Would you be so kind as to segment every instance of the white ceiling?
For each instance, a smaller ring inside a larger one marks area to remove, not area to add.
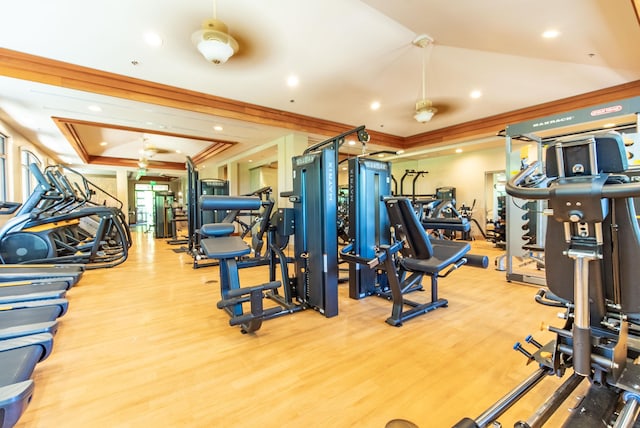
[[[640,79],[640,28],[631,0],[540,0],[536,1],[492,0],[322,0],[218,0],[217,17],[225,22],[240,45],[240,51],[222,66],[205,62],[189,38],[213,12],[213,0],[114,0],[97,2],[82,0],[23,0],[4,4],[0,29],[1,47],[105,71],[321,119],[405,137]],[[146,130],[219,139],[239,143],[216,158],[237,157],[292,130],[273,127],[35,83],[0,76],[0,117],[9,121],[25,135],[75,164],[80,160],[50,117],[61,117]],[[421,97],[421,50],[410,43],[417,35],[426,33],[435,39],[427,69],[427,95],[440,110],[429,124],[418,124],[413,118],[415,102]],[[160,48],[151,48],[142,39],[146,31],[156,31],[165,41]],[[138,157],[138,144],[117,148],[122,156]],[[551,27],[560,31],[559,38],[544,40],[540,34]],[[300,86],[289,89],[285,79],[293,73],[299,76]],[[469,98],[471,90],[483,91],[480,99]],[[377,112],[368,107],[375,99],[382,104]],[[102,112],[88,111],[90,104],[100,105]],[[223,131],[213,131],[213,125],[222,125]]]

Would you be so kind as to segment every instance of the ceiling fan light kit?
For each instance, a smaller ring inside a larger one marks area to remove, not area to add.
[[[413,39],[412,44],[418,47],[423,48],[424,48],[434,43],[434,39],[428,35],[424,34],[422,34],[417,36]]]
[[[238,51],[239,47],[238,43],[228,32],[228,28],[222,21],[215,19],[208,19],[203,22],[201,29],[192,34],[192,41],[204,58],[208,61],[218,65],[226,62],[232,55]]]
[[[149,158],[153,157],[158,154],[158,149],[157,149],[153,147],[145,147],[143,150],[143,156]]]
[[[413,118],[420,123],[424,123],[429,122],[437,111],[437,108],[433,107],[430,100],[423,99],[416,103],[416,112]]]

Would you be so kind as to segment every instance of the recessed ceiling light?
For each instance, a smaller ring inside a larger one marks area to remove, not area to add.
[[[222,131],[223,129],[224,128],[220,125],[216,125],[212,128],[216,131]]]
[[[460,148],[459,148],[454,151],[457,153],[461,153],[464,151]]]
[[[545,38],[549,39],[558,37],[560,33],[556,30],[554,29],[551,29],[547,30],[542,33],[542,37]]]
[[[144,39],[146,43],[150,46],[154,47],[158,47],[162,45],[163,41],[161,37],[160,37],[157,33],[149,31],[151,32],[146,32],[144,35]]]
[[[254,160],[250,159],[249,158],[248,163],[252,163],[253,161]]]
[[[348,140],[348,145],[353,145],[357,144],[355,142],[355,140]]]
[[[470,97],[476,99],[481,97],[482,96],[482,92],[479,90],[474,90],[470,93]]]
[[[299,80],[298,76],[294,75],[290,75],[287,79],[287,85],[290,87],[294,87],[298,86],[299,82]]]
[[[182,153],[182,151],[178,149],[179,150],[175,150],[175,153],[180,154]]]
[[[379,153],[378,156],[379,157],[381,158],[385,156],[383,153]]]
[[[101,112],[102,110],[100,106],[96,105],[91,105],[87,107],[90,111],[97,112]]]
[[[342,169],[344,171],[346,171],[348,168],[345,166],[343,166]]]
[[[370,104],[370,108],[373,110],[378,110],[380,107],[380,102],[378,101],[374,101]]]
[[[401,150],[396,151],[396,154],[403,154],[405,151],[401,149]]]
[[[104,141],[102,141],[101,143],[100,141],[100,146],[106,146],[108,143]]]
[[[615,127],[616,124],[614,123],[606,123],[601,126],[604,128],[610,128]]]

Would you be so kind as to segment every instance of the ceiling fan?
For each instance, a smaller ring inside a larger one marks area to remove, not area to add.
[[[416,102],[415,109],[414,119],[421,123],[428,123],[437,112],[439,110],[434,107],[431,100],[427,99],[426,94],[426,70],[428,55],[434,42],[433,38],[425,34],[417,36],[412,42],[412,44],[422,49],[423,49],[422,62],[422,71],[421,98]]]
[[[149,142],[148,138],[143,136],[142,139],[142,147],[140,151],[140,157],[138,161],[138,166],[142,169],[146,169],[149,165],[149,159],[150,159],[159,154],[166,154],[173,153],[175,151],[157,147],[153,144]]]

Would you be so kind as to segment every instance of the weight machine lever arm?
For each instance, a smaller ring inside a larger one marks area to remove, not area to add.
[[[353,243],[346,245],[340,252],[340,257],[349,263],[352,263],[366,265],[369,269],[373,269],[377,266],[385,262],[387,254],[392,255],[398,252],[402,247],[402,242],[398,242],[391,246],[381,246],[382,250],[376,252],[376,256],[370,259],[353,254]],[[385,251],[386,247],[389,251]]]

